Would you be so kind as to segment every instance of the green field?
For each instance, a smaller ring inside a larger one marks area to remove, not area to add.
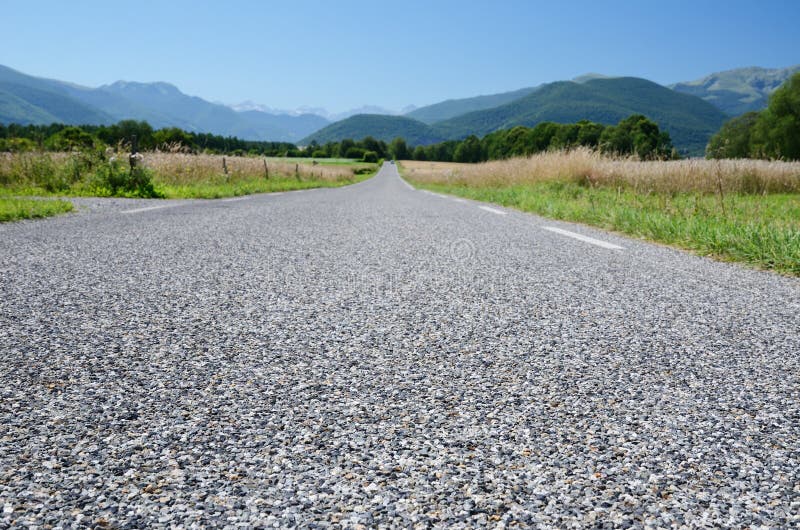
[[[69,202],[61,200],[48,200],[26,199],[4,197],[0,197],[0,222],[17,221],[17,220],[48,217],[72,211],[74,209],[73,205]]]

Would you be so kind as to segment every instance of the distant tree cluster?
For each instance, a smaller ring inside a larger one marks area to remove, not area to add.
[[[491,133],[480,139],[473,135],[461,141],[449,141],[427,146],[418,146],[411,152],[413,159],[468,163],[530,155],[548,150],[567,149],[583,146],[611,154],[627,156],[632,155],[644,159],[668,159],[677,157],[668,133],[661,131],[656,123],[641,115],[634,115],[621,121],[615,126],[609,126],[584,120],[574,124],[561,124],[550,122],[543,122],[532,128],[520,126]]]
[[[62,124],[40,125],[0,125],[0,151],[32,151],[36,150],[55,151],[89,150],[120,146],[124,148],[129,148],[135,137],[138,149],[145,151],[159,149],[178,149],[191,152],[204,152],[216,154],[245,154],[271,156],[304,156],[294,144],[282,142],[267,142],[242,140],[235,137],[225,137],[211,134],[190,132],[174,127],[155,130],[145,121],[125,120],[113,125],[93,125],[71,126]]]
[[[397,142],[402,142],[405,146],[405,141],[399,138],[394,140],[389,147],[383,140],[378,140],[370,135],[359,141],[351,139],[345,139],[339,142],[328,142],[324,144],[319,144],[314,140],[305,148],[303,156],[310,156],[314,158],[339,158],[358,159],[368,162],[376,162],[380,159],[384,159],[393,156],[393,149]]]
[[[732,119],[725,123],[717,134],[712,137],[706,150],[707,158],[757,158],[783,160],[800,160],[800,72],[793,76],[770,96],[767,108],[760,112],[750,112]]]

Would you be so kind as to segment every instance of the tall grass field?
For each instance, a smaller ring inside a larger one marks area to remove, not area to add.
[[[458,164],[403,161],[401,167],[404,177],[418,187],[512,207],[556,219],[583,223],[687,249],[722,260],[742,262],[759,268],[800,276],[800,163],[747,160],[708,160],[644,161],[606,157],[589,150],[577,149],[570,151],[541,153],[530,157],[475,164]]]
[[[135,169],[131,171],[128,153],[105,155],[94,153],[74,152],[70,153],[0,153],[0,192],[6,195],[120,196],[178,198],[218,198],[252,193],[347,185],[365,179],[377,170],[377,165],[344,160],[334,160],[331,164],[303,159],[284,159],[161,152],[151,152],[138,154]]]

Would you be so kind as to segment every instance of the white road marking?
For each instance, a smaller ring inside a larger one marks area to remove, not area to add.
[[[507,212],[486,206],[479,206],[480,209],[499,215],[507,215]]]
[[[231,202],[244,200],[250,197],[247,196],[239,196],[241,197],[237,197],[221,199],[221,202]]]
[[[554,227],[543,226],[543,229],[569,237],[591,244],[604,248],[614,250],[623,250],[624,247],[593,238],[569,231]]]
[[[155,206],[133,209],[129,210],[125,210],[119,213],[128,214],[139,213],[154,210],[169,208],[174,207],[181,206],[183,203],[179,204],[171,204]]]
[[[466,203],[467,201],[465,199],[457,198],[452,198],[453,201],[461,203]]]

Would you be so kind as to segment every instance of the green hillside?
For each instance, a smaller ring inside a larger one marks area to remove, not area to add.
[[[455,117],[470,112],[493,108],[521,98],[535,91],[539,87],[530,87],[509,92],[459,99],[452,99],[416,109],[404,116],[429,124]]]
[[[629,77],[625,78],[593,79],[583,83],[559,82],[542,86],[539,90],[512,102],[495,108],[470,113],[434,124],[432,128],[439,135],[449,139],[460,139],[472,134],[482,136],[496,130],[522,125],[530,127],[544,121],[563,123],[574,123],[584,119],[605,124],[614,124],[633,114],[643,114],[658,123],[661,128],[669,132],[674,144],[683,154],[702,155],[709,139],[720,127],[726,119],[726,115],[709,103],[694,96],[679,93],[647,80]]]
[[[340,141],[344,139],[361,139],[368,136],[388,142],[397,137],[402,137],[411,145],[426,145],[438,142],[444,139],[436,134],[429,125],[407,117],[371,114],[359,114],[332,124],[318,131],[303,139],[300,143],[306,145],[314,141],[320,144]]]
[[[752,111],[758,111],[766,108],[769,95],[786,81],[794,73],[800,71],[800,65],[778,69],[754,67],[736,69],[715,73],[698,80],[678,83],[669,87],[676,91],[697,96],[711,103],[724,112],[732,116],[737,116]]]
[[[0,81],[0,97],[7,108],[0,115],[0,122],[8,123],[13,122],[24,124],[34,123],[39,124],[55,122],[70,124],[107,124],[113,122],[112,117],[73,98],[55,91],[41,89],[14,83]]]

